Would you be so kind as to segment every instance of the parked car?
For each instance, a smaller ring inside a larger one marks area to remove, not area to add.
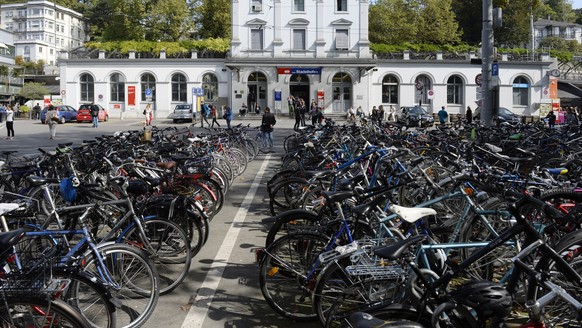
[[[62,105],[60,106],[55,106],[55,108],[58,114],[59,119],[59,123],[63,124],[67,122],[76,121],[77,119],[77,110],[71,106],[66,105]],[[40,119],[42,124],[46,124],[47,122],[46,114],[48,110],[48,107],[45,107],[41,110],[40,115]]]
[[[94,106],[98,108],[99,112],[98,117],[99,121],[105,121],[105,122],[109,120],[109,118],[107,110],[100,105],[96,104],[82,104],[79,108],[77,116],[77,122],[92,122],[91,110]]]
[[[190,104],[177,104],[171,117],[172,118],[174,123],[176,123],[180,121],[186,121],[193,122],[193,116],[192,105]]]
[[[494,116],[493,120],[494,124],[498,125],[504,122],[506,122],[514,124],[519,123],[521,119],[520,116],[514,113],[508,109],[500,106],[498,114],[496,119]],[[473,115],[475,120],[479,121],[480,119],[480,114],[481,108],[477,107],[475,110]]]
[[[422,127],[434,125],[434,117],[424,108],[420,106],[416,105],[417,106],[404,106],[399,108],[395,113],[395,121],[404,123],[408,127],[422,126]]]

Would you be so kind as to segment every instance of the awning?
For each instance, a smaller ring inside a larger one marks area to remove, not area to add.
[[[582,89],[571,83],[558,81],[558,90],[561,90],[566,92],[575,96],[575,97],[582,98]]]

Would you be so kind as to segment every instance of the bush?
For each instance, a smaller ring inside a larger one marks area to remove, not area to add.
[[[26,113],[30,112],[30,108],[26,105],[22,105],[21,107],[20,105],[20,112],[22,113]]]

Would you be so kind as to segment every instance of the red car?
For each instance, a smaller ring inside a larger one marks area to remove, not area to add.
[[[109,118],[107,110],[102,107],[101,105],[95,104],[82,104],[79,108],[77,112],[77,122],[92,122],[91,111],[92,106],[98,107],[99,111],[98,117],[99,121],[108,121]]]

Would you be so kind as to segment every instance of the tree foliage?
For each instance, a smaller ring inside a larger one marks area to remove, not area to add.
[[[196,25],[198,32],[198,36],[202,38],[225,38],[229,39],[231,35],[231,4],[229,0],[200,0],[193,8],[195,13]]]
[[[401,44],[405,42],[416,43],[435,43],[440,44],[460,42],[460,33],[456,22],[454,13],[451,8],[451,0],[379,0],[375,3],[370,5],[369,16],[369,37],[371,42]]]
[[[19,95],[27,99],[39,99],[43,98],[44,95],[49,94],[50,94],[49,90],[45,87],[44,83],[32,82],[25,82],[21,90],[18,94]]]

